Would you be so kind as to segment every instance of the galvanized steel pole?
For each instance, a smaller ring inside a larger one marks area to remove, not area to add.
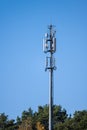
[[[44,70],[47,70],[48,68],[49,72],[49,130],[53,130],[53,70],[55,70],[56,69],[55,64],[55,60],[53,56],[53,54],[56,50],[56,44],[55,31],[54,32],[53,27],[51,24],[48,29],[49,29],[49,33],[46,34],[43,45],[43,49],[45,53],[46,53],[50,52],[49,53],[48,57],[46,57],[46,69]]]

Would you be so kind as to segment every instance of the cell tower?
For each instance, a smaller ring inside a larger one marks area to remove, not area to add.
[[[43,49],[44,53],[47,53],[46,62],[46,66],[45,71],[49,70],[49,130],[53,130],[53,70],[56,70],[55,63],[55,57],[54,59],[53,55],[56,51],[56,40],[55,35],[56,31],[54,30],[53,25],[49,25],[51,26],[48,26],[48,33],[45,34],[45,36],[43,40]]]

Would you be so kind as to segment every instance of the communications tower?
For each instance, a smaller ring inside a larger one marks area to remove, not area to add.
[[[43,41],[43,49],[44,53],[47,53],[46,60],[46,66],[45,71],[49,70],[49,130],[53,130],[53,71],[56,70],[55,63],[55,59],[53,55],[56,51],[56,40],[55,35],[56,31],[54,30],[54,26],[53,25],[49,25],[48,28],[48,33],[46,33],[44,38]]]

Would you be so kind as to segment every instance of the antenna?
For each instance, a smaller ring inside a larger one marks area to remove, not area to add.
[[[53,55],[56,51],[56,40],[55,35],[56,31],[54,30],[53,25],[49,25],[48,28],[48,32],[50,33],[46,33],[45,36],[43,40],[43,49],[44,53],[47,53],[46,62],[46,66],[45,71],[49,70],[49,130],[53,130],[53,70],[56,70],[55,63],[55,57],[54,59]]]

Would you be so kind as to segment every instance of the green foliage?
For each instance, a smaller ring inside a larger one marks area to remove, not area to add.
[[[43,106],[39,106],[38,108],[38,112],[37,116],[38,114],[37,119],[40,123],[41,122],[42,125],[43,123],[43,127],[44,126],[46,130],[48,130],[48,119],[49,115],[48,112],[49,110],[48,105],[44,105],[46,106],[41,107]]]
[[[33,111],[30,107],[28,110],[29,111],[23,111],[22,114],[22,120],[28,119],[26,118],[28,117],[33,117]]]
[[[55,126],[55,130],[87,130],[87,111],[85,110],[81,111],[76,111],[71,119],[71,117],[70,117],[66,119],[63,123],[57,123]]]
[[[17,128],[17,126],[14,122],[14,120],[8,120],[8,116],[6,115],[4,114],[6,113],[2,113],[1,115],[0,113],[0,130],[16,130]]]
[[[0,130],[4,130],[7,124],[8,115],[7,117],[5,114],[6,113],[2,113],[1,115],[0,113]]]
[[[37,112],[33,112],[33,111],[30,107],[27,111],[23,111],[21,117],[18,117],[17,115],[16,124],[14,119],[10,120],[9,120],[7,115],[3,114],[5,113],[0,114],[0,130],[26,130],[24,129],[29,130],[48,130],[49,122],[49,106],[47,105],[43,106],[38,106],[38,110]],[[86,110],[80,111],[75,111],[74,115],[73,113],[73,118],[70,114],[70,116],[68,116],[67,111],[60,106],[56,105],[54,105],[53,108],[53,126],[54,126],[53,130],[87,130],[87,112]]]
[[[59,122],[64,122],[66,119],[68,115],[67,114],[66,110],[64,108],[63,110],[61,106],[54,105],[53,110],[54,124],[58,123]]]
[[[18,115],[16,121],[18,126],[19,125],[22,123],[22,122],[20,117]]]
[[[80,129],[85,130],[87,129],[87,111],[85,110],[82,111],[76,111],[74,114],[74,121],[76,128],[76,130],[78,130],[79,127],[79,130],[82,130]]]

